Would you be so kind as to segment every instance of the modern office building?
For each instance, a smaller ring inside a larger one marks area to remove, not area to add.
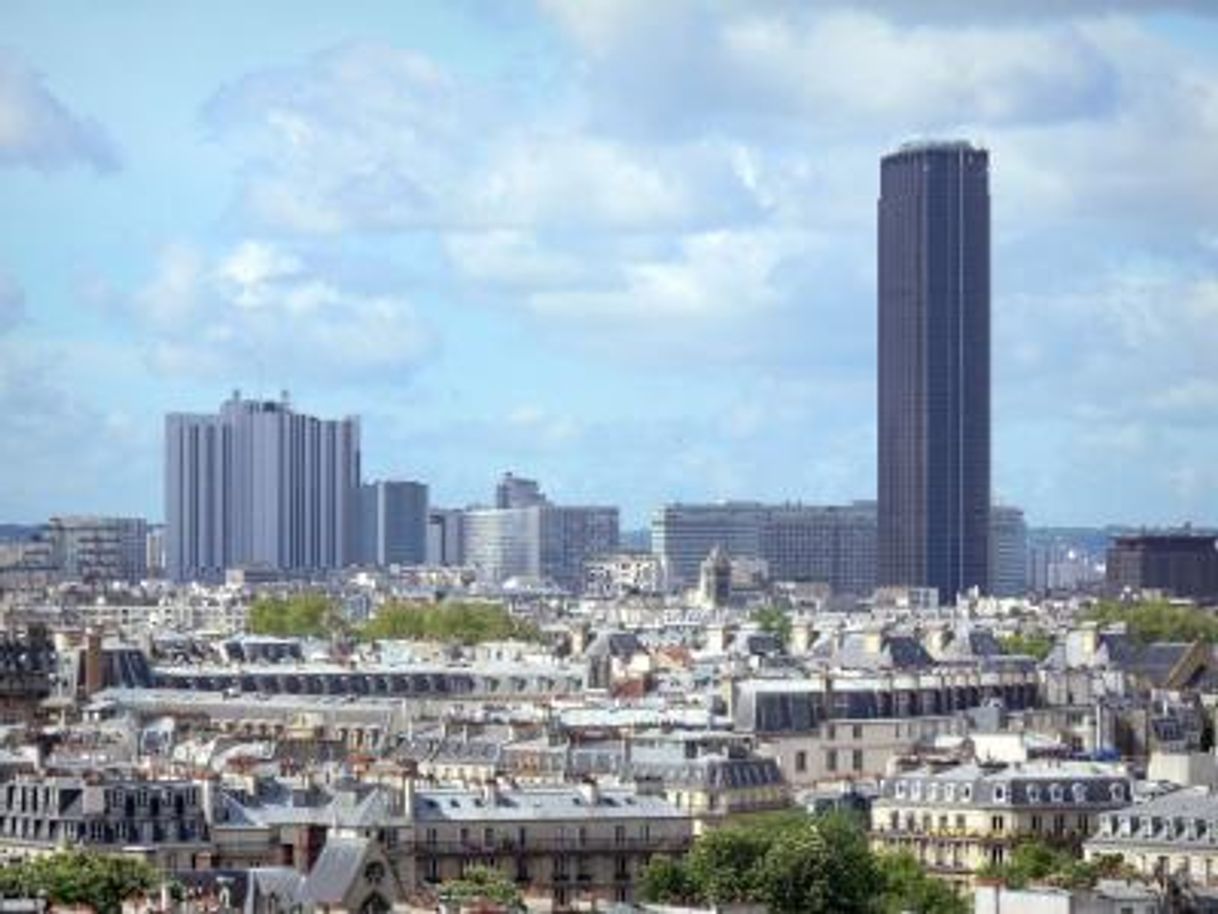
[[[445,509],[433,508],[428,511],[427,543],[426,564],[434,566],[457,566],[464,563],[463,542],[463,533],[464,511],[457,509]]]
[[[546,504],[547,500],[537,481],[513,475],[510,471],[503,475],[496,487],[495,496],[495,507],[501,509],[531,507]]]
[[[988,589],[990,484],[990,267],[988,153],[966,142],[910,143],[882,159],[878,210],[878,478],[879,584],[937,587],[944,602],[973,587]]]
[[[818,506],[788,505],[771,507],[765,516],[761,532],[761,556],[768,563],[770,576],[773,580],[827,583],[835,594],[869,595],[876,587],[876,507],[874,502],[857,502],[843,506]]]
[[[1108,552],[1107,565],[1107,583],[1112,591],[1137,593],[1142,590],[1159,590],[1176,597],[1191,598],[1204,602],[1218,602],[1218,538],[1212,533],[1205,534],[1187,532],[1116,536]]]
[[[659,509],[652,518],[652,552],[662,558],[668,574],[676,581],[690,587],[698,581],[700,565],[717,546],[734,559],[752,558],[765,560],[772,580],[828,583],[835,593],[870,594],[875,586],[876,538],[876,510],[873,502],[857,502],[846,506],[766,505],[749,501],[699,505],[673,504]]]
[[[618,509],[612,507],[542,505],[518,508],[470,509],[463,513],[463,562],[475,569],[483,580],[499,583],[512,578],[552,582],[571,590],[578,590],[584,583],[584,563],[593,558],[615,552],[618,546]]]
[[[231,567],[255,567],[287,572],[311,572],[342,567],[357,558],[357,504],[360,481],[359,419],[324,420],[292,411],[286,394],[278,401],[246,400],[237,391],[216,414],[169,414],[166,419],[165,505],[167,574],[174,580],[220,580]]]
[[[147,522],[143,518],[123,517],[67,516],[51,518],[46,527],[46,537],[51,546],[51,560],[59,575],[66,579],[89,582],[125,581],[136,582],[147,576]]]
[[[768,509],[763,504],[752,502],[726,502],[717,504],[671,504],[658,509],[652,517],[652,551],[664,561],[667,574],[674,583],[693,586],[698,582],[700,565],[717,546],[733,557],[761,558],[761,526]]]
[[[1022,596],[1028,592],[1029,570],[1028,533],[1023,511],[1015,506],[993,505],[990,510],[990,594],[1001,597]]]
[[[361,564],[384,567],[391,565],[420,565],[427,563],[427,539],[429,518],[428,501],[428,487],[423,483],[412,481],[380,481],[361,485],[359,492],[359,560]]]

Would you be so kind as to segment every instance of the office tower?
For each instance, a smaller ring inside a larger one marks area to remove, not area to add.
[[[1218,540],[1213,533],[1200,534],[1192,531],[1119,536],[1115,537],[1108,551],[1106,567],[1107,583],[1112,591],[1119,593],[1127,591],[1134,593],[1146,589],[1160,590],[1174,597],[1192,598],[1205,603],[1218,603]]]
[[[293,412],[285,393],[280,401],[244,400],[237,391],[216,414],[169,414],[166,419],[166,451],[165,492],[167,573],[175,580],[217,580],[231,567],[255,567],[287,572],[312,572],[343,567],[356,558],[356,516],[360,476],[359,419],[325,420]]]
[[[614,552],[618,545],[618,509],[611,507],[564,506],[544,504],[518,508],[470,509],[464,512],[462,532],[464,563],[474,568],[484,580],[497,583],[513,578],[552,582],[569,590],[578,590],[584,582],[584,562]]]
[[[835,594],[871,595],[876,586],[876,507],[874,502],[856,502],[850,505],[827,506],[783,505],[767,509],[761,532],[761,556],[768,563],[771,580],[826,583]]]
[[[674,583],[693,587],[699,580],[701,564],[717,546],[731,557],[761,557],[761,528],[766,506],[753,502],[725,502],[716,504],[669,504],[654,512],[651,524],[652,552],[663,559],[666,573]]]
[[[462,536],[464,513],[461,509],[446,509],[434,508],[428,511],[427,545],[426,564],[436,566],[458,566],[464,563]]]
[[[126,581],[135,583],[148,575],[147,548],[148,524],[143,518],[82,516],[52,517],[46,527],[46,534],[51,546],[51,560],[58,573],[67,579],[91,582]]]
[[[988,153],[965,142],[911,143],[882,159],[878,217],[878,476],[879,584],[935,587],[947,602],[973,586],[987,589],[990,481],[990,307]]]
[[[366,565],[385,566],[396,564],[407,565],[421,565],[427,561],[428,503],[428,488],[425,484],[413,481],[380,481],[361,485],[359,497],[359,562]]]
[[[701,562],[718,546],[732,559],[760,559],[765,561],[772,580],[827,583],[835,593],[870,594],[875,585],[876,513],[874,502],[858,502],[846,506],[768,505],[751,502],[730,502],[718,504],[673,504],[657,510],[652,519],[652,553],[662,558],[667,574],[686,587],[698,583]]]
[[[1023,511],[1015,506],[993,505],[990,510],[990,591],[994,596],[1005,597],[1022,596],[1028,592],[1029,570],[1028,533]]]
[[[529,507],[546,504],[547,499],[540,489],[537,481],[530,479],[514,476],[511,472],[506,472],[496,486],[495,497],[495,507],[500,509]]]

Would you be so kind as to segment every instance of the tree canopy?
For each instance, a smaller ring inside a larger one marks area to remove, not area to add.
[[[391,602],[381,606],[374,617],[359,629],[358,635],[365,640],[387,639],[436,640],[469,644],[508,639],[539,640],[540,634],[536,626],[513,616],[500,604],[465,602],[440,603],[406,602]]]
[[[757,624],[762,631],[773,635],[784,645],[789,644],[792,625],[789,613],[781,607],[773,605],[769,605],[755,609],[751,615],[751,620]]]
[[[905,910],[920,914],[965,914],[968,905],[948,886],[929,877],[912,858],[882,856],[871,853],[865,832],[854,817],[840,812],[817,817],[787,814],[728,825],[699,836],[685,858],[655,858],[642,879],[643,896],[652,901],[710,905],[737,902],[762,904],[774,914],[892,914]]]
[[[519,912],[526,910],[519,888],[498,868],[479,864],[468,867],[462,878],[444,883],[440,890],[441,897],[462,904],[489,903],[503,908],[508,911]]]
[[[85,905],[102,914],[118,914],[125,900],[153,891],[164,879],[156,868],[143,860],[80,850],[69,850],[0,867],[0,896],[46,897],[53,904],[66,906]]]
[[[1038,629],[1006,636],[999,640],[1004,653],[1011,655],[1021,655],[1030,656],[1038,660],[1044,660],[1050,653],[1055,643],[1054,638],[1044,631]]]
[[[1006,864],[987,866],[979,873],[981,877],[998,881],[1009,888],[1020,889],[1032,884],[1043,884],[1072,889],[1090,888],[1101,878],[1126,878],[1135,874],[1119,855],[1102,855],[1091,861],[1082,861],[1069,851],[1038,840],[1028,840],[1014,847]]]
[[[1192,606],[1174,604],[1166,601],[1146,601],[1134,603],[1124,603],[1113,601],[1101,601],[1084,614],[1084,619],[1102,624],[1124,623],[1129,633],[1137,640],[1144,643],[1167,641],[1200,641],[1210,644],[1218,643],[1218,616]]]
[[[316,593],[307,593],[283,597],[260,597],[249,608],[247,628],[252,634],[286,637],[324,637],[344,629],[345,623],[332,601],[324,595]]]

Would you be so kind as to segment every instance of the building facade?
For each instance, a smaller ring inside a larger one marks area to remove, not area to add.
[[[1023,596],[1028,590],[1029,567],[1027,526],[1022,509],[1011,506],[993,505],[990,510],[990,594],[1001,597]]]
[[[912,853],[932,874],[966,882],[985,866],[1005,864],[1014,846],[1031,838],[1077,847],[1096,830],[1101,815],[1128,804],[1132,787],[1128,774],[1117,767],[1081,762],[1032,762],[1008,767],[966,764],[940,771],[927,768],[904,772],[884,780],[872,810],[872,840],[877,850]]]
[[[147,554],[148,523],[142,518],[125,517],[66,516],[51,518],[46,529],[46,536],[51,545],[52,563],[65,579],[85,581],[119,581],[136,582],[147,576],[148,571]]]
[[[1193,598],[1203,601],[1218,601],[1218,536],[1180,533],[1176,534],[1150,534],[1116,537],[1108,552],[1107,582],[1111,590],[1136,592],[1145,589],[1162,590],[1176,597]]]
[[[462,534],[464,563],[474,568],[485,581],[498,583],[513,578],[551,581],[568,589],[577,590],[583,585],[585,561],[616,551],[618,543],[618,509],[611,507],[583,506],[562,506],[544,504],[521,508],[471,509],[464,512]]]
[[[719,504],[668,505],[655,512],[652,521],[652,553],[661,557],[672,580],[688,585],[696,584],[702,561],[718,546],[733,559],[762,559],[767,563],[769,576],[774,580],[828,583],[835,593],[868,594],[875,588],[876,538],[876,518],[874,502],[857,502],[845,506],[769,505],[747,502],[731,502]]]
[[[430,509],[428,516],[426,564],[434,566],[458,566],[464,564],[463,537],[464,512],[458,509]]]
[[[910,143],[882,159],[878,216],[878,468],[879,584],[935,586],[944,602],[975,586],[987,590],[990,486],[990,267],[988,153],[965,142]]]
[[[423,483],[412,481],[380,481],[361,485],[359,492],[359,560],[362,564],[379,566],[398,565],[420,565],[427,563],[427,540],[429,519],[428,500],[428,487]]]
[[[360,479],[359,419],[325,420],[293,412],[285,395],[280,401],[244,400],[237,391],[216,414],[170,414],[166,419],[165,507],[167,573],[175,580],[218,580],[229,567],[246,566],[306,572],[343,567],[355,559],[357,502]]]

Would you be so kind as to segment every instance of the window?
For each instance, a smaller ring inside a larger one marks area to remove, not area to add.
[[[1053,803],[1060,803],[1063,801],[1064,791],[1062,785],[1056,783],[1050,786],[1049,792],[1050,798]]]
[[[826,751],[826,769],[830,772],[837,772],[837,752],[834,748]]]
[[[960,792],[961,800],[966,802],[971,801],[973,793],[973,789],[971,784],[965,784],[961,786]]]
[[[852,726],[852,738],[857,741],[861,740],[863,737],[863,728],[861,724],[856,724]]]
[[[802,773],[806,771],[807,767],[807,752],[802,750],[795,753],[795,771],[798,773]]]
[[[857,749],[852,751],[852,770],[856,772],[861,772],[863,769],[863,754],[862,750]]]
[[[1112,784],[1110,790],[1110,795],[1114,801],[1123,801],[1125,796],[1124,785],[1118,782]]]
[[[1030,803],[1039,803],[1041,800],[1041,790],[1039,785],[1032,784],[1034,785],[1029,785],[1027,789],[1028,799]]]
[[[616,825],[614,829],[614,836],[615,844],[620,845],[624,844],[626,840],[626,829],[624,825]]]
[[[1074,803],[1082,803],[1086,802],[1086,788],[1084,784],[1080,783],[1074,783],[1071,788],[1072,798]]]
[[[895,782],[894,790],[894,794],[897,799],[904,799],[906,795],[906,783],[899,780]]]
[[[999,784],[994,786],[993,795],[994,802],[1003,803],[1007,802],[1007,785]]]
[[[943,792],[944,800],[950,803],[955,801],[955,784],[949,783],[944,785]]]
[[[991,820],[991,830],[995,833],[1000,834],[1004,831],[1005,823],[1003,815],[994,815]]]

